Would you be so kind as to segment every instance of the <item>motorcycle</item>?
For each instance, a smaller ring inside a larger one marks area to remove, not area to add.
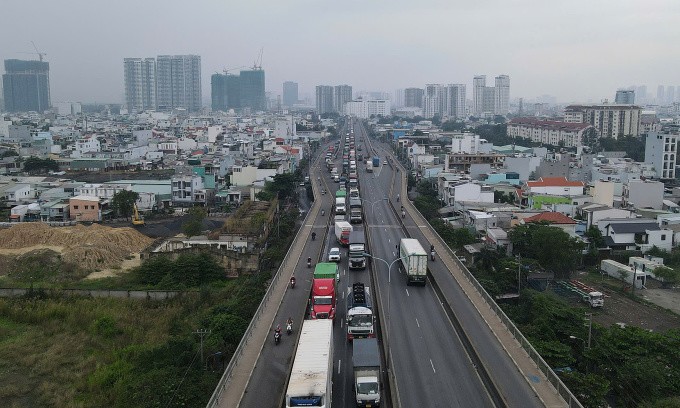
[[[291,289],[293,289],[295,286],[296,281],[295,277],[291,277],[290,282]]]
[[[311,258],[308,258],[307,263],[308,268],[311,268]]]
[[[278,345],[280,343],[281,339],[281,333],[279,331],[275,331],[274,336],[274,340],[276,345]]]
[[[292,325],[291,323],[287,323],[286,329],[287,335],[290,335],[292,332]]]
[[[435,255],[434,251],[431,251],[431,261],[435,261]]]
[[[405,211],[402,211],[402,217],[404,220],[405,216]]]
[[[312,241],[314,241],[316,236],[316,234],[314,231],[311,235]]]
[[[321,215],[324,216],[325,216],[325,210],[321,210]]]

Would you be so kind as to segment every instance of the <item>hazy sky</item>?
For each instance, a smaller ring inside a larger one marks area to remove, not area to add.
[[[210,75],[225,68],[252,66],[262,46],[267,91],[281,93],[283,80],[298,81],[301,92],[313,93],[315,84],[351,84],[355,91],[393,89],[436,83],[467,83],[469,99],[472,95],[471,85],[474,74],[486,74],[491,83],[497,74],[508,74],[511,79],[511,97],[533,98],[547,93],[563,101],[612,100],[617,87],[646,84],[650,93],[655,96],[657,84],[680,85],[680,0],[327,0],[117,0],[1,0],[0,59],[31,59],[32,39],[50,62],[52,101],[122,102],[124,98],[123,81],[123,57],[153,57],[163,54],[196,54],[202,57],[203,99],[210,98]]]

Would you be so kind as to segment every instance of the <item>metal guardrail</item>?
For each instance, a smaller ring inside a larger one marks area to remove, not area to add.
[[[250,323],[243,335],[232,357],[205,408],[211,408],[215,407],[219,404],[222,393],[231,379],[234,369],[238,364],[241,356],[253,333],[252,333],[256,324],[260,319],[262,314],[281,275],[283,270],[287,268],[291,251],[289,250],[286,254],[283,261],[273,277],[267,290],[255,313],[251,319]],[[302,226],[298,230],[292,242],[295,243],[304,229]],[[308,220],[312,211],[308,211],[303,221],[303,226]]]
[[[583,408],[583,406],[558,376],[534,348],[495,301],[454,253],[434,228],[430,227],[431,231],[454,261],[459,268],[476,289],[483,299],[497,315],[506,328],[515,338],[528,355],[536,364],[539,369],[554,387],[570,408]],[[407,198],[406,202],[408,202],[425,224],[430,225],[425,218],[415,206]],[[402,190],[403,188],[403,178],[402,180]]]

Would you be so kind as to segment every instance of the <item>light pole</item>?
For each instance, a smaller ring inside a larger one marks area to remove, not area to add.
[[[571,335],[568,337],[572,340],[580,340],[583,344],[583,346],[584,350],[588,348],[586,345],[586,341],[585,340],[581,338],[576,336]]]
[[[390,321],[391,315],[390,310],[391,288],[391,269],[394,264],[403,259],[408,259],[409,256],[399,257],[390,263],[384,259],[372,255],[364,252],[363,255],[378,260],[382,261],[387,266],[388,270],[388,278],[387,317],[387,335],[386,337],[387,349],[386,353],[387,357],[387,362],[388,366],[390,363],[389,359],[390,355],[390,336],[389,332],[390,328]]]

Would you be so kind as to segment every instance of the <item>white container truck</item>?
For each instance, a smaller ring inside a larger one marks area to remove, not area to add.
[[[428,258],[427,254],[417,239],[406,238],[402,238],[399,247],[399,254],[401,266],[405,272],[408,285],[415,284],[425,285],[426,283]]]
[[[355,393],[356,403],[358,407],[375,407],[380,406],[381,402],[380,388],[380,359],[377,339],[373,338],[367,339],[355,339],[353,342],[353,354],[352,358],[353,364]]]
[[[350,240],[350,234],[352,233],[353,229],[352,225],[346,221],[336,221],[334,230],[337,242],[343,246],[349,246]]]
[[[300,337],[285,397],[285,407],[303,407],[307,406],[318,407],[331,407],[333,352],[332,331],[333,319],[320,319],[318,320],[304,320],[300,330]]]
[[[639,269],[635,271],[629,266],[609,259],[601,260],[601,270],[608,274],[610,276],[616,279],[622,280],[630,284],[633,284],[633,277],[635,274],[635,288],[640,289],[644,288],[646,284],[646,279],[647,273]]]

